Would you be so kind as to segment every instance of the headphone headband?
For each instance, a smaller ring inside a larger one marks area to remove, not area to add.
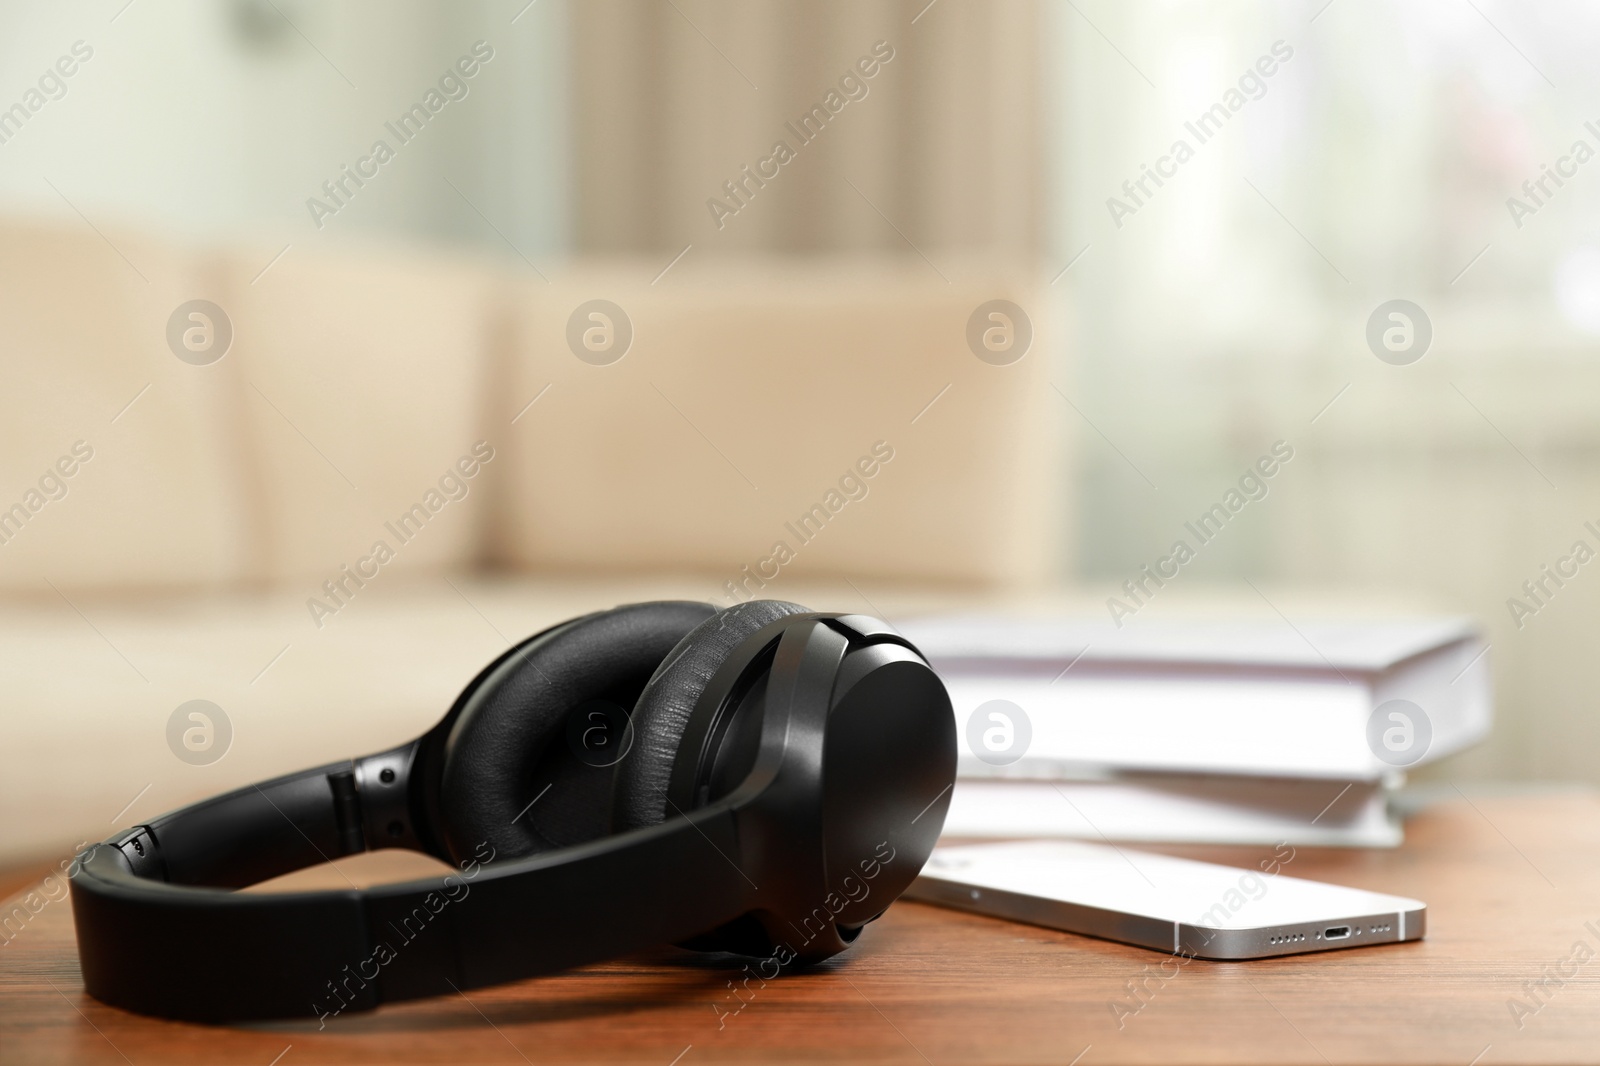
[[[737,821],[729,803],[703,809],[652,827],[510,862],[472,861],[457,874],[369,888],[286,893],[237,893],[143,877],[165,858],[164,840],[204,831],[217,804],[250,803],[249,797],[302,797],[300,821],[261,802],[281,828],[255,834],[254,842],[290,866],[253,869],[266,877],[353,852],[317,854],[336,839],[332,781],[352,767],[343,763],[285,777],[177,811],[89,849],[73,886],[74,915],[86,988],[99,999],[145,1013],[199,1020],[329,1015],[552,972],[614,956],[642,945],[685,940],[748,906],[750,887],[728,857],[738,855]],[[662,883],[642,872],[689,868],[707,876]],[[148,979],[153,959],[161,959],[162,981]]]

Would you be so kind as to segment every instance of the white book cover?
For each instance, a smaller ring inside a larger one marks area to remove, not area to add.
[[[902,621],[897,627],[933,661],[957,666],[964,662],[1027,661],[1069,661],[1082,655],[1086,661],[1331,668],[1368,672],[1385,670],[1423,652],[1479,635],[1471,619],[1460,617],[1391,618],[1378,620],[1310,620],[1291,624],[1277,618],[1157,619],[1131,621],[1119,628],[1102,619],[963,614],[925,616]]]
[[[1433,761],[1482,740],[1493,722],[1487,647],[1467,619],[1429,619],[1289,624],[1280,620],[1130,624],[1119,631],[1103,623],[966,616],[911,619],[898,628],[928,656],[950,692],[962,738],[958,773],[971,777],[1079,777],[1108,769],[1315,777],[1346,781],[1377,781],[1387,772]]]
[[[1402,841],[1402,827],[1388,807],[1388,789],[1380,782],[1305,781],[1196,775],[1166,779],[1114,779],[1101,781],[957,780],[943,831],[943,838],[1062,838],[1138,842],[1374,847],[1394,847]]]

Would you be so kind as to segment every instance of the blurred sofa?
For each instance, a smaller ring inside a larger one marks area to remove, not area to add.
[[[1027,273],[1002,269],[944,280],[920,261],[678,263],[576,262],[536,272],[418,248],[182,248],[137,232],[14,221],[0,225],[0,359],[0,686],[6,741],[0,748],[0,863],[53,855],[211,791],[400,742],[433,722],[476,669],[510,643],[567,615],[630,600],[679,595],[725,603],[761,594],[885,614],[1049,585],[1058,554],[1061,405],[1049,382],[1056,316]],[[968,319],[979,304],[1000,297],[1026,308],[1035,334],[1027,356],[993,366],[968,350]],[[216,361],[180,358],[170,338],[179,306],[200,298],[221,307],[232,341]],[[172,739],[180,705],[200,698],[221,709],[212,756],[182,758]],[[632,335],[621,358],[584,349],[583,332],[594,325]],[[594,299],[623,309],[620,322],[574,313]]]

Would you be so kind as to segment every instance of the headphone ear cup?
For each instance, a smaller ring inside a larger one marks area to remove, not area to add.
[[[640,691],[666,656],[695,626],[714,615],[714,608],[704,603],[669,601],[624,606],[574,620],[532,640],[505,659],[471,692],[446,741],[439,791],[443,836],[448,850],[457,863],[478,855],[486,843],[496,858],[516,858],[605,836],[612,821],[609,810],[618,760],[626,760],[626,748],[615,757],[592,758],[568,735],[573,715],[587,708],[614,708],[605,738],[620,747],[636,735],[625,719]]]
[[[714,674],[741,643],[768,625],[791,615],[808,613],[810,609],[787,601],[753,600],[724,609],[695,627],[663,660],[642,691],[632,716],[633,745],[618,769],[611,827],[616,833],[662,823],[671,812],[667,808],[668,788],[681,741],[695,706]]]

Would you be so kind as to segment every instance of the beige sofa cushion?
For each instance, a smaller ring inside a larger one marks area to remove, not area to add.
[[[166,345],[167,321],[179,304],[198,297],[222,299],[194,258],[149,239],[102,223],[99,232],[73,217],[52,225],[0,219],[0,343],[7,365],[0,409],[0,589],[56,598],[47,581],[67,594],[83,588],[199,586],[233,581],[248,565],[249,500],[235,476],[239,458],[233,430],[243,403],[226,360],[201,367],[178,360]]]
[[[0,223],[0,341],[15,367],[0,398],[0,587],[53,595],[46,580],[62,590],[289,582],[337,607],[320,587],[327,579],[357,589],[342,568],[372,572],[377,541],[389,546],[381,573],[467,567],[476,562],[494,445],[483,442],[484,374],[496,321],[494,276],[476,263],[434,253],[293,248],[279,259],[269,246],[214,252],[176,247],[106,226]],[[199,297],[220,305],[233,334],[225,356],[203,366],[181,360],[169,345],[168,322],[180,304]]]
[[[237,333],[233,358],[243,381],[247,477],[261,504],[255,575],[269,581],[307,587],[307,596],[329,579],[358,594],[356,585],[341,577],[341,568],[383,573],[465,567],[475,562],[487,475],[494,469],[494,441],[482,446],[484,377],[493,322],[494,278],[479,264],[447,255],[410,250],[328,251],[295,246],[261,274],[276,250],[263,247],[230,255],[227,272],[228,306]],[[394,553],[391,561],[362,563],[379,541]]]
[[[592,265],[524,285],[517,305],[516,350],[496,416],[514,486],[498,542],[501,557],[519,569],[696,569],[734,583],[725,598],[780,591],[786,578],[832,574],[1003,584],[1044,580],[1055,548],[1049,504],[1061,403],[1047,383],[1053,324],[1046,296],[1002,274],[943,280],[919,260],[854,267],[840,264],[678,266],[656,284],[647,264]],[[976,358],[967,342],[968,318],[981,303],[1003,297],[1025,307],[1035,330],[1029,354],[1013,365],[995,366]],[[634,334],[625,356],[605,366],[578,358],[567,339],[573,311],[594,298],[622,306]]]

